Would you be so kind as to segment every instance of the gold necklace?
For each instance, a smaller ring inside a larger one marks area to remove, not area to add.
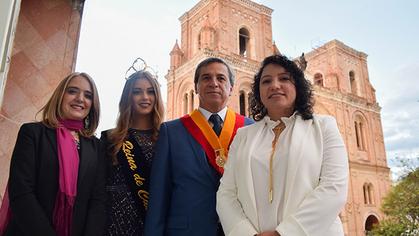
[[[275,151],[277,143],[278,140],[281,133],[285,128],[285,127],[284,123],[280,121],[281,122],[272,129],[275,135],[275,136],[272,142],[272,149],[269,162],[269,202],[272,203],[273,199],[273,160],[275,156]]]

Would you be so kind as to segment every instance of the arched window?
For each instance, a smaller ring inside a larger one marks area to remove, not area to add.
[[[373,205],[374,203],[374,192],[372,183],[364,183],[363,188],[364,204],[369,205]]]
[[[370,235],[367,233],[370,232],[372,230],[373,226],[379,224],[379,222],[377,218],[373,215],[369,215],[367,218],[365,223],[365,227],[366,235]]]
[[[364,200],[364,204],[369,204],[368,201],[369,201],[368,190],[368,185],[366,182],[363,186],[363,192]]]
[[[254,93],[250,92],[249,91],[247,99],[248,109],[247,109],[249,112],[249,118],[251,116],[250,111],[251,102],[253,95],[253,94]]]
[[[314,76],[314,85],[315,85],[319,86],[324,87],[323,75],[319,73],[316,73]]]
[[[357,87],[355,78],[355,74],[352,70],[351,72],[350,70],[349,75],[351,89],[351,93],[355,94],[356,96],[357,94]]]
[[[201,36],[201,31],[198,35],[198,50],[201,50],[202,45]]]
[[[374,196],[373,185],[370,183],[368,186],[368,192],[369,200],[369,204],[374,204]]]
[[[239,53],[241,56],[248,57],[249,55],[249,38],[250,40],[249,31],[245,28],[241,28],[239,31]]]
[[[189,106],[188,101],[188,93],[185,93],[183,99],[183,114],[187,114],[188,112],[188,104]]]
[[[361,149],[361,137],[359,129],[359,125],[357,121],[354,122],[355,128],[356,142],[358,150],[359,149]]]
[[[189,112],[192,112],[194,109],[194,92],[192,89],[189,94],[190,94],[190,101],[189,108]]]
[[[239,100],[239,106],[240,114],[244,116],[246,115],[246,106],[245,102],[246,98],[245,97],[245,93],[244,91],[240,91]]]
[[[364,119],[359,115],[358,114],[355,118],[354,124],[356,140],[356,143],[358,150],[365,151],[366,149],[366,133],[365,135],[366,129],[366,123]]]

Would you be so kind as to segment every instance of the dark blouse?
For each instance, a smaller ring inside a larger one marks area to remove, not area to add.
[[[132,192],[129,187],[128,183],[124,174],[122,165],[118,163],[117,165],[110,165],[108,169],[108,174],[106,186],[106,190],[108,195],[107,209],[108,221],[106,235],[116,235],[120,236],[131,235],[143,235],[144,223],[145,215],[141,215],[136,203]],[[131,129],[128,131],[133,134],[136,140],[136,144],[140,146],[143,153],[144,153],[146,162],[144,167],[150,169],[154,152],[154,143],[152,140],[152,131],[150,130],[143,131]]]

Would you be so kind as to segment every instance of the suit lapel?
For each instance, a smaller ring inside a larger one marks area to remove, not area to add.
[[[248,193],[254,210],[254,214],[251,215],[255,216],[254,221],[254,222],[258,222],[257,208],[256,204],[254,188],[252,171],[251,164],[251,156],[255,147],[257,140],[259,140],[261,134],[263,129],[264,122],[259,122],[249,128],[253,128],[253,129],[249,131],[247,136],[250,141],[246,146],[250,147],[247,149],[245,148],[240,152],[242,157],[247,157],[247,158],[244,164],[246,165],[242,167],[245,168],[242,173],[248,173],[244,178],[245,183],[247,184],[247,188],[249,191]]]
[[[196,158],[198,159],[198,161],[202,167],[202,168],[208,175],[214,184],[216,184],[218,180],[215,177],[214,179],[214,174],[212,168],[208,162],[207,157],[204,150],[201,146],[185,128],[185,129],[188,134],[188,141],[190,145],[191,146]]]
[[[287,205],[288,200],[291,200],[291,196],[292,188],[299,186],[294,186],[294,180],[297,173],[298,167],[301,160],[302,154],[304,147],[302,146],[306,141],[312,130],[311,127],[313,120],[312,119],[308,120],[303,120],[300,116],[296,116],[296,120],[294,126],[291,140],[291,144],[289,148],[289,155],[287,171],[287,179],[285,188],[284,211],[282,212],[287,212],[288,203]]]
[[[57,145],[56,130],[54,129],[47,128],[46,136],[48,141],[50,144],[50,145],[54,151],[55,155],[58,157]]]
[[[80,143],[81,149],[79,159],[80,157],[79,165],[78,184],[82,181],[86,174],[91,161],[95,159],[95,155],[97,155],[92,144],[92,140],[80,136]]]

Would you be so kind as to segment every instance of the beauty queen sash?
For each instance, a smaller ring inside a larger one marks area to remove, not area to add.
[[[149,192],[148,193],[149,185],[149,179],[150,171],[145,165],[146,162],[144,153],[142,152],[141,148],[135,139],[134,135],[129,131],[128,138],[124,141],[120,150],[117,155],[118,161],[122,166],[123,171],[128,182],[128,185],[134,195],[134,199],[140,210],[140,215],[145,215],[148,206]]]
[[[227,113],[221,133],[219,138],[215,133],[203,115],[196,109],[190,114],[184,116],[180,119],[184,126],[188,131],[201,146],[205,152],[208,160],[214,169],[222,175],[224,171],[223,167],[227,159],[229,147],[237,131],[237,129],[244,126],[244,117],[235,113],[232,109],[227,109]]]

